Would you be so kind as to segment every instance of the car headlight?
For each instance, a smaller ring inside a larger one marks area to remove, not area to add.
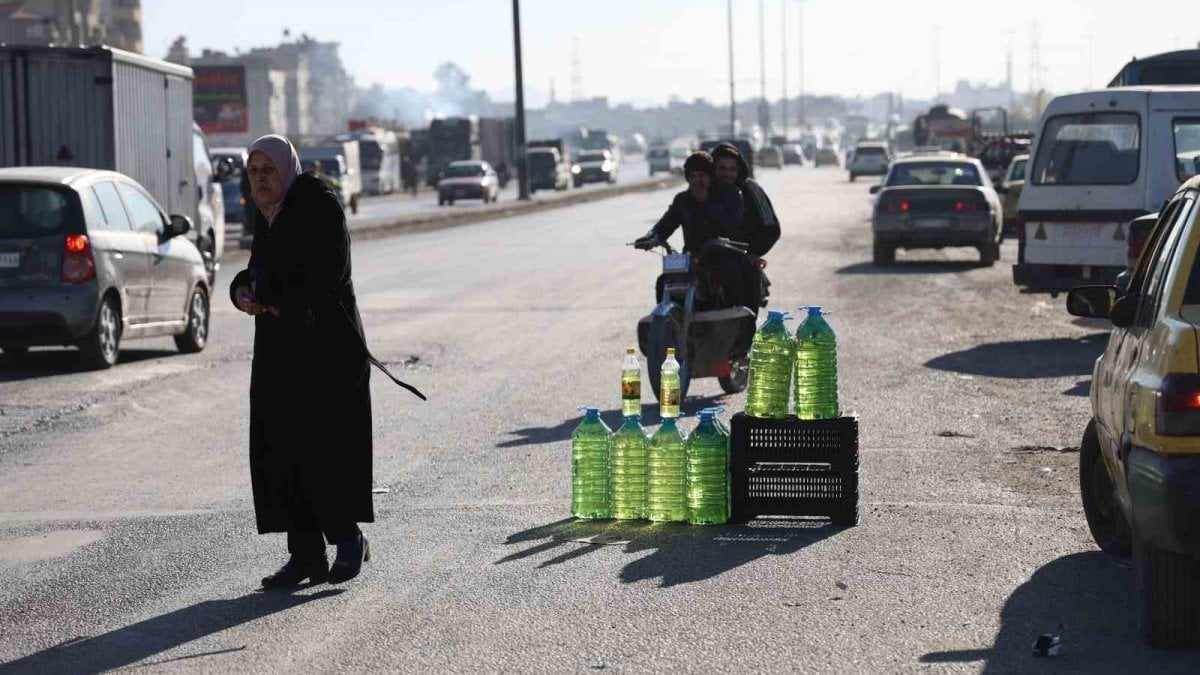
[[[614,168],[611,162],[606,161],[602,164],[601,169],[604,172],[609,172]]]
[[[578,165],[573,165],[571,168],[571,172],[574,174],[578,174],[581,173],[581,167]]]

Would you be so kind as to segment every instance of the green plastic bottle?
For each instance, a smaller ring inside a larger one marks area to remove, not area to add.
[[[676,418],[664,416],[662,425],[651,438],[648,460],[647,515],[651,522],[677,522],[687,520],[686,497],[686,459],[685,440],[678,427]]]
[[[795,343],[783,322],[792,318],[786,312],[770,311],[767,319],[754,337],[751,349],[745,414],[752,417],[778,419],[787,417],[790,402],[791,384],[795,358]]]
[[[641,414],[641,366],[634,348],[627,348],[625,360],[622,369],[621,385],[622,395],[622,413],[625,416]]]
[[[795,411],[798,418],[809,420],[836,418],[840,413],[838,394],[836,338],[833,330],[822,316],[821,306],[807,307],[807,317],[797,330],[796,339],[795,385]]]
[[[716,420],[722,408],[708,408],[699,413],[700,422],[689,436],[686,443],[687,463],[687,500],[688,522],[694,524],[722,524],[728,522],[730,505],[729,458],[728,454],[729,436]]]
[[[660,416],[664,419],[669,417],[676,418],[680,416],[681,390],[680,366],[675,357],[675,348],[667,348],[667,354],[660,371]]]
[[[609,491],[609,473],[608,440],[612,432],[600,417],[598,408],[580,408],[586,415],[572,435],[572,516],[583,519],[601,519],[612,517]]]
[[[619,520],[645,519],[646,514],[647,460],[649,441],[640,423],[640,415],[625,416],[622,426],[609,437],[608,451],[609,457],[609,478],[612,512],[612,517]]]

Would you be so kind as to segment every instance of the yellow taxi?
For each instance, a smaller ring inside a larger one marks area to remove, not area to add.
[[[1114,325],[1105,351],[1095,364],[1090,395],[1093,417],[1083,434],[1080,458],[1080,484],[1085,517],[1098,547],[1111,554],[1134,557],[1140,627],[1147,641],[1156,645],[1200,645],[1200,350],[1196,333],[1200,328],[1200,227],[1197,223],[1200,177],[1186,181],[1164,207],[1133,269],[1124,292],[1113,286],[1085,286],[1072,289],[1067,298],[1068,311],[1078,317],[1109,318]]]

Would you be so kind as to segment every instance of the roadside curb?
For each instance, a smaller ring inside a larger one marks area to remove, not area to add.
[[[356,238],[371,238],[411,232],[426,232],[532,213],[603,200],[631,194],[656,191],[684,185],[683,180],[675,175],[593,190],[573,190],[565,194],[542,200],[523,202],[509,202],[498,205],[482,206],[468,210],[400,217],[393,221],[358,227],[350,226],[350,234]]]

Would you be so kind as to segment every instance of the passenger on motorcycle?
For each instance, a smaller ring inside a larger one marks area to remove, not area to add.
[[[684,252],[699,256],[708,241],[721,237],[740,242],[744,228],[746,203],[741,189],[733,182],[721,183],[715,180],[715,163],[711,155],[702,151],[691,154],[685,162],[684,171],[689,187],[676,195],[667,211],[647,234],[633,243],[641,249],[652,248],[667,240],[679,227],[683,228]],[[713,308],[745,306],[757,312],[759,294],[746,292],[758,276],[751,277],[750,263],[744,255],[724,249],[711,249],[697,263],[712,282],[707,299]],[[656,296],[661,296],[661,288],[656,288]],[[756,266],[752,274],[758,274]]]
[[[742,273],[745,285],[744,297],[746,304],[757,313],[760,306],[764,306],[770,283],[757,260],[766,255],[778,240],[781,233],[779,221],[769,197],[760,185],[749,177],[749,167],[745,159],[733,144],[722,143],[713,148],[712,152],[718,184],[737,186],[744,203],[743,218],[738,229],[728,238],[747,243],[749,259],[743,259]]]

